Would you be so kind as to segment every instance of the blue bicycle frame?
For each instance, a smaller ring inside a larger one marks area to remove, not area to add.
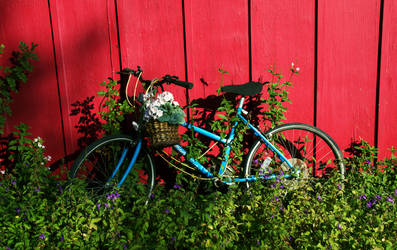
[[[211,139],[217,141],[226,145],[223,158],[218,174],[220,176],[222,176],[226,168],[227,163],[229,158],[232,144],[235,137],[235,130],[239,122],[237,120],[231,129],[231,130],[227,139],[219,137],[220,136],[201,128],[187,123],[182,124],[182,126],[194,131]],[[243,115],[249,113],[243,109],[245,97],[242,97],[238,106],[236,115],[240,118],[241,122],[248,125],[248,128],[252,130],[257,137],[279,158],[282,163],[286,163],[291,169],[295,169],[291,164],[279,150],[272,145],[262,133],[258,129],[248,122]],[[228,183],[242,182],[253,181],[257,181],[258,178],[263,179],[275,179],[277,176],[274,174],[270,175],[254,176],[249,176],[245,178],[231,178],[222,181]],[[195,159],[194,158],[190,158],[187,160],[191,163],[206,176],[210,178],[215,176],[210,172]],[[188,155],[187,154],[183,147],[179,145],[175,145],[174,148],[177,152],[184,156]],[[286,174],[282,176],[285,178],[291,177],[290,175]]]
[[[219,137],[220,136],[201,128],[185,122],[182,126],[190,130],[192,130],[213,140],[222,143],[226,145],[222,162],[218,174],[221,177],[225,171],[230,154],[232,144],[235,137],[235,131],[239,121],[236,121],[231,130],[227,139]],[[282,163],[286,163],[293,171],[295,169],[282,153],[270,143],[266,137],[242,115],[249,113],[243,109],[245,97],[241,97],[236,115],[240,118],[240,121],[247,125],[262,142],[279,158]],[[122,185],[135,163],[142,148],[143,140],[142,135],[138,140],[132,159],[120,182],[118,184],[118,188]],[[252,181],[256,181],[260,179],[274,179],[278,177],[277,175],[273,174],[271,175],[250,176],[243,178],[230,178],[221,180],[225,183],[232,183]],[[194,158],[186,159],[192,164],[202,173],[208,178],[212,178],[216,177]],[[127,146],[123,151],[122,155],[113,173],[108,182],[108,184],[115,175],[124,161],[129,149]],[[173,147],[177,152],[183,156],[187,156],[186,150],[180,145],[174,145]],[[284,174],[282,178],[288,178],[292,175]]]

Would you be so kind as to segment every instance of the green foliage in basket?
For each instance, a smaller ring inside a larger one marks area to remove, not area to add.
[[[185,114],[181,107],[170,103],[165,103],[165,104],[160,107],[160,108],[163,112],[163,115],[157,119],[161,122],[167,122],[171,124],[181,124],[185,122]]]

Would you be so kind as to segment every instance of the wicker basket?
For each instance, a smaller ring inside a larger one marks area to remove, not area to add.
[[[171,145],[179,144],[180,140],[180,138],[178,132],[178,125],[170,124],[167,122],[152,121],[147,123],[146,123],[145,127],[146,131],[151,139],[151,146],[154,147],[164,147],[173,146]]]

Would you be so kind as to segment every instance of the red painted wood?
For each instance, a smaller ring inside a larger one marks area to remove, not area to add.
[[[34,61],[34,72],[30,75],[27,83],[22,85],[20,92],[16,95],[12,105],[13,115],[8,121],[5,134],[11,133],[15,129],[13,127],[21,122],[25,123],[32,127],[30,131],[32,134],[31,138],[39,136],[45,140],[46,154],[50,154],[54,160],[63,156],[63,143],[60,111],[54,62],[54,58],[51,34],[50,19],[48,9],[48,2],[44,0],[36,0],[28,1],[18,0],[12,1],[0,0],[0,14],[1,18],[0,27],[0,42],[5,44],[7,52],[0,61],[0,65],[4,65],[4,62],[8,60],[11,51],[16,51],[20,40],[29,44],[33,42],[39,45],[35,50],[41,61]]]
[[[132,1],[122,0],[117,2],[117,7],[119,20],[122,66],[135,69],[137,65],[141,66],[144,72],[142,76],[145,79],[159,78],[167,74],[178,76],[181,80],[185,80],[184,46],[183,41],[183,31],[182,2],[177,0],[167,1],[142,1],[136,0]],[[165,86],[165,89],[172,92],[181,105],[185,105],[185,89],[174,85]],[[130,88],[129,95],[133,95],[133,87]],[[139,92],[144,91],[140,87]]]
[[[147,1],[107,0],[89,1],[1,0],[0,43],[5,43],[8,51],[14,50],[20,40],[38,43],[37,51],[41,60],[36,63],[36,70],[15,100],[14,115],[8,122],[6,132],[10,132],[14,124],[23,121],[33,127],[34,136],[42,136],[47,142],[48,153],[56,159],[62,156],[63,146],[59,97],[61,101],[68,155],[75,150],[77,136],[75,126],[77,119],[69,117],[72,103],[95,94],[100,88],[99,84],[109,76],[118,77],[115,72],[120,70],[116,20],[116,1],[119,21],[122,67],[135,68],[137,64],[142,66],[145,78],[159,77],[165,74],[173,74],[193,82],[195,86],[191,93],[191,98],[202,98],[215,93],[219,85],[218,67],[231,73],[225,76],[225,84],[236,84],[249,81],[249,61],[252,61],[252,80],[271,78],[265,69],[270,65],[275,65],[285,76],[292,61],[301,68],[301,74],[293,79],[294,87],[290,89],[291,104],[287,116],[289,121],[313,123],[314,99],[314,58],[315,52],[314,1],[304,0],[259,0],[251,1],[251,38],[252,58],[249,59],[248,0],[226,1],[202,1],[184,0],[185,10],[180,0],[164,1]],[[344,150],[352,138],[357,139],[361,137],[374,144],[376,99],[376,82],[380,0],[335,1],[318,1],[318,60],[317,125],[331,135]],[[397,73],[393,66],[396,62],[396,4],[390,0],[385,0],[380,88],[378,143],[383,157],[387,148],[395,144],[396,135],[394,125],[397,121],[394,80]],[[57,80],[52,42],[49,10],[52,17],[60,96],[58,96]],[[184,89],[177,87],[168,87],[184,105]],[[187,76],[185,70],[183,22],[183,12],[186,19],[186,40]],[[208,83],[208,87],[199,81],[201,77]],[[1,62],[8,56],[4,55]]]
[[[276,72],[280,73],[284,76],[284,80],[288,79],[290,75],[290,69],[292,61],[300,70],[300,74],[296,75],[292,78],[293,86],[289,88],[289,96],[293,104],[285,104],[288,109],[287,116],[287,122],[301,122],[313,124],[314,100],[314,45],[315,39],[314,35],[315,21],[315,16],[314,1],[308,0],[281,0],[277,1],[265,0],[251,1],[252,65],[252,70],[253,80],[261,79],[271,81],[271,75],[267,70],[270,66],[274,67]]]
[[[220,84],[218,69],[222,68],[231,74],[225,76],[225,84],[238,84],[247,82],[249,79],[249,54],[248,31],[248,2],[244,0],[228,1],[213,1],[209,0],[201,1],[196,1],[190,0],[185,2],[186,28],[187,58],[189,80],[195,82],[195,87],[191,94],[192,98],[203,98],[211,94],[215,94]],[[202,77],[210,86],[205,86],[200,80]]]
[[[318,127],[328,132],[336,141],[342,149],[346,149],[352,139],[362,138],[373,144],[374,140],[375,106],[376,93],[377,61],[380,0],[363,1],[358,0],[345,1],[341,0],[333,1],[319,1],[318,38],[318,96],[317,103],[318,107],[317,122]]]
[[[396,83],[397,79],[397,71],[396,67],[397,63],[397,1],[385,1],[384,4],[383,28],[381,72],[380,85],[379,108],[378,146],[381,150],[379,155],[380,159],[390,156],[390,152],[385,149],[397,146],[397,132],[396,128],[397,122],[397,87]]]
[[[78,121],[78,117],[70,117],[70,113],[72,108],[71,104],[77,101],[81,101],[90,96],[96,95],[97,91],[103,88],[99,86],[99,83],[105,81],[109,77],[117,77],[115,73],[120,70],[118,56],[115,11],[114,1],[109,0],[93,1],[81,1],[77,0],[63,1],[58,1],[50,0],[51,12],[53,22],[55,46],[59,78],[59,83],[61,95],[62,110],[66,141],[66,148],[67,154],[73,153],[77,148],[77,131],[74,127]],[[96,103],[100,101],[98,96]]]

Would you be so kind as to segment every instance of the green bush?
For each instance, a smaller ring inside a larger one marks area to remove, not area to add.
[[[84,183],[77,181],[70,183],[57,181],[48,176],[49,172],[41,163],[46,161],[42,142],[26,139],[26,126],[20,126],[13,144],[24,157],[15,157],[19,170],[3,176],[0,182],[0,230],[2,234],[0,246],[13,249],[50,248],[140,249],[167,248],[231,248],[330,248],[337,249],[360,248],[374,248],[391,249],[396,245],[397,231],[395,219],[397,212],[395,201],[397,197],[397,186],[394,156],[379,162],[384,168],[370,167],[371,172],[351,167],[344,181],[336,175],[311,185],[291,191],[284,189],[279,180],[255,183],[247,192],[238,185],[228,187],[227,191],[222,192],[210,183],[202,183],[178,174],[175,186],[170,190],[158,185],[147,206],[143,197],[126,196],[122,191],[115,191],[98,201],[91,200],[84,188]],[[348,159],[349,164],[361,162],[368,163],[358,155]],[[370,150],[363,142],[360,147],[365,154]]]
[[[0,134],[4,134],[4,128],[7,116],[12,116],[12,111],[10,106],[12,102],[13,94],[18,93],[21,83],[26,83],[28,73],[33,71],[32,60],[38,60],[38,58],[34,51],[37,46],[36,44],[32,43],[30,47],[25,43],[21,41],[18,47],[20,51],[14,52],[13,51],[12,56],[10,59],[12,66],[6,67],[0,66]],[[5,45],[0,44],[0,58],[4,51]]]

